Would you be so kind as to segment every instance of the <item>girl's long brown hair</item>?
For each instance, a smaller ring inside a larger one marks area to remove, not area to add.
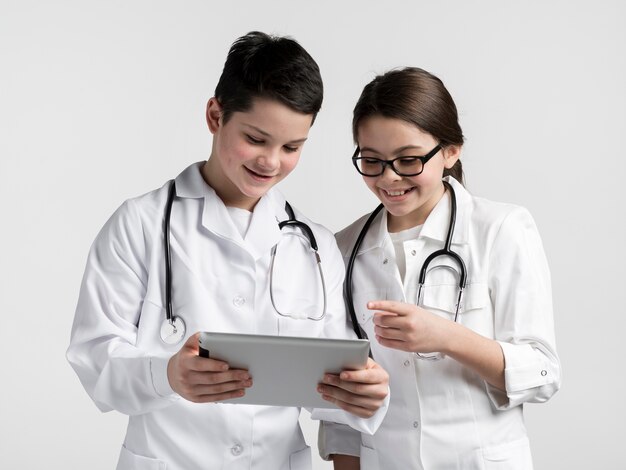
[[[358,143],[358,126],[363,119],[375,115],[403,120],[432,135],[444,147],[451,145],[463,145],[464,141],[463,133],[458,121],[457,108],[450,94],[441,80],[423,69],[411,67],[390,71],[378,76],[366,85],[354,109],[352,127],[354,140]],[[450,175],[464,185],[464,178],[460,158],[452,168],[444,170],[444,176]]]

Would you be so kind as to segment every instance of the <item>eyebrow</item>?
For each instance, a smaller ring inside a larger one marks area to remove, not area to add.
[[[394,154],[398,154],[407,150],[413,149],[420,150],[424,150],[424,147],[417,145],[406,145],[396,149],[391,153]],[[369,147],[364,147],[360,148],[360,152],[366,151],[370,151],[374,153],[381,154],[382,156],[382,153],[373,148]]]
[[[271,134],[253,125],[244,123],[244,127],[245,126],[257,132],[266,137],[271,137]],[[295,139],[288,142],[290,144],[297,144],[305,142],[307,140],[307,136],[306,138]]]

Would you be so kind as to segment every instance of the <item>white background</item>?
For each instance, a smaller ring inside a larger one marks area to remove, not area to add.
[[[563,365],[563,389],[547,404],[526,406],[526,416],[537,469],[626,469],[623,445],[625,426],[624,341],[626,331],[624,230],[624,143],[626,136],[626,8],[621,1],[315,1],[99,1],[0,1],[0,312],[1,318],[0,469],[73,468],[114,469],[127,419],[118,413],[99,414],[64,358],[86,254],[100,227],[123,200],[158,187],[192,162],[208,158],[211,139],[204,122],[204,107],[217,82],[230,44],[237,37],[254,29],[293,36],[318,60],[325,83],[325,101],[298,168],[282,186],[290,201],[314,219],[336,231],[375,206],[375,200],[351,166],[350,112],[363,86],[378,73],[400,65],[421,66],[442,78],[456,100],[467,141],[463,157],[469,190],[475,194],[528,207],[538,223],[552,271],[558,347]],[[315,446],[316,424],[303,417],[310,443]],[[315,468],[329,468],[316,457]]]

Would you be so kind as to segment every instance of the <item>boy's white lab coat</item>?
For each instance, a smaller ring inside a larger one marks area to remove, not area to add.
[[[367,301],[381,299],[415,302],[420,269],[426,257],[443,246],[448,229],[450,202],[447,192],[427,219],[418,238],[404,243],[407,270],[403,287],[395,260],[395,252],[386,228],[386,211],[382,211],[372,224],[356,258],[353,277],[353,294],[358,321],[370,338],[374,359],[388,371],[390,376],[391,403],[383,423],[374,436],[361,435],[345,427],[324,423],[320,433],[320,451],[323,457],[335,453],[361,455],[361,469],[463,469],[532,469],[532,461],[522,413],[522,404],[528,402],[545,402],[556,392],[560,384],[560,366],[555,347],[550,277],[540,238],[533,219],[525,209],[472,197],[456,180],[448,178],[455,189],[458,209],[452,248],[464,259],[467,269],[467,287],[459,319],[460,323],[486,337],[496,339],[504,351],[506,391],[497,390],[471,371],[450,358],[432,362],[418,359],[414,354],[384,347],[375,340],[372,319],[374,312],[366,308]],[[427,275],[423,307],[453,321],[458,289],[458,278],[446,269],[436,269]],[[367,216],[363,217],[336,235],[346,263]],[[444,258],[438,258],[432,263],[456,265]]]
[[[128,428],[117,469],[150,469],[185,470],[201,468],[216,469],[310,469],[310,453],[298,423],[299,408],[220,404],[193,404],[174,393],[169,385],[166,370],[168,360],[184,343],[168,346],[161,341],[159,331],[165,316],[164,287],[163,223],[168,185],[124,203],[105,225],[92,246],[82,284],[67,357],[90,396],[102,411],[116,410],[129,415]],[[177,197],[172,208],[171,233],[174,314],[184,318],[188,336],[198,331],[232,332],[275,335],[345,337],[353,335],[346,322],[342,297],[344,265],[331,233],[298,214],[296,218],[309,224],[317,239],[328,290],[328,313],[322,321],[295,320],[278,316],[270,303],[268,274],[271,248],[280,241],[274,284],[276,301],[281,311],[304,311],[316,316],[320,314],[321,294],[319,275],[307,242],[303,241],[299,231],[286,228],[281,235],[277,222],[287,219],[285,200],[277,190],[272,190],[257,203],[246,237],[242,238],[222,202],[201,177],[199,163],[189,167],[176,178]],[[314,410],[311,417],[350,424],[371,433],[375,430],[385,412],[384,406],[372,419],[362,420],[339,410]]]

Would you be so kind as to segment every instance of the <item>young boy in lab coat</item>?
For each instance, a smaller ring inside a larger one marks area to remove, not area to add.
[[[176,343],[167,331],[164,244],[164,217],[170,184],[125,202],[106,223],[93,244],[87,261],[67,357],[90,396],[102,411],[117,410],[130,416],[127,432],[117,469],[181,469],[210,468],[307,469],[311,467],[310,451],[299,428],[299,408],[225,404],[224,400],[243,396],[254,381],[245,370],[232,369],[224,362],[198,356],[198,331],[341,338],[350,336],[342,300],[343,262],[331,233],[295,211],[296,218],[310,227],[318,243],[327,293],[327,311],[320,321],[294,319],[277,314],[276,301],[284,311],[320,312],[322,287],[309,248],[299,236],[286,236],[277,223],[288,218],[285,198],[273,187],[294,169],[322,101],[322,80],[316,63],[304,49],[292,39],[252,32],[238,39],[231,48],[213,98],[208,101],[206,119],[214,140],[209,161],[194,163],[177,176],[169,228],[174,316],[185,323],[185,335]],[[370,434],[377,430],[387,406],[388,374],[370,359],[365,369],[326,377],[318,392],[341,409],[313,410],[312,417],[346,424]],[[275,269],[273,282],[269,279],[271,251],[278,243],[283,269]]]

